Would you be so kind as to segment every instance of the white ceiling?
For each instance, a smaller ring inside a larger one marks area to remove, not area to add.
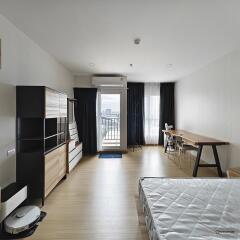
[[[0,12],[26,34],[63,64],[75,75],[81,75],[95,73],[115,73],[126,74],[131,81],[167,81],[176,80],[192,72],[219,57],[240,46],[240,0],[234,0],[0,0]],[[134,37],[139,37],[143,40],[139,46],[133,45]],[[88,63],[94,63],[95,67],[90,67]],[[168,68],[168,64],[173,64],[172,68]],[[132,63],[133,67],[128,66]]]

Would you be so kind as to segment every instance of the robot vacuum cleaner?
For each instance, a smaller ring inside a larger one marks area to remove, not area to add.
[[[12,213],[8,216],[4,222],[5,231],[10,234],[18,234],[25,231],[29,230],[35,226],[39,221],[41,216],[41,211],[39,207],[35,206],[25,206],[17,209]]]

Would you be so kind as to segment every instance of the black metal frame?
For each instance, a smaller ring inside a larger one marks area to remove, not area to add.
[[[193,177],[197,177],[198,169],[200,167],[217,167],[219,177],[223,177],[223,173],[221,167],[217,150],[217,144],[199,144],[199,146],[196,159],[194,168],[193,173]],[[215,164],[200,164],[201,157],[203,146],[211,146],[213,151],[215,162]]]
[[[166,143],[164,152],[167,153],[168,148],[174,145],[169,144],[168,140],[167,143]]]
[[[166,153],[169,147],[174,146],[175,148],[176,143],[177,142],[173,141],[173,138],[174,137],[168,136],[167,136],[165,148],[164,152]],[[172,141],[173,144],[171,145],[169,140],[171,139],[169,138],[172,138],[171,142]]]

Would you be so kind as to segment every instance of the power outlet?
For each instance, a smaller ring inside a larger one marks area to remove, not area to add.
[[[14,155],[16,151],[15,148],[12,148],[7,151],[7,156],[9,156]]]

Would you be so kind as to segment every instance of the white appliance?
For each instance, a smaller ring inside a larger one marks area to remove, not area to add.
[[[4,227],[6,232],[12,234],[18,234],[25,231],[30,229],[36,225],[39,220],[41,215],[41,211],[39,207],[35,206],[25,206],[17,209],[12,213],[8,216],[4,222]]]
[[[25,186],[22,188],[17,188],[15,183],[12,183],[4,189],[3,188],[2,190],[0,186],[0,199],[1,199],[0,206],[0,223],[15,209],[25,200],[27,199],[27,186]]]
[[[124,76],[119,76],[105,75],[102,75],[98,76],[93,76],[92,79],[92,85],[96,87],[102,87],[119,88],[127,88],[127,78]]]

